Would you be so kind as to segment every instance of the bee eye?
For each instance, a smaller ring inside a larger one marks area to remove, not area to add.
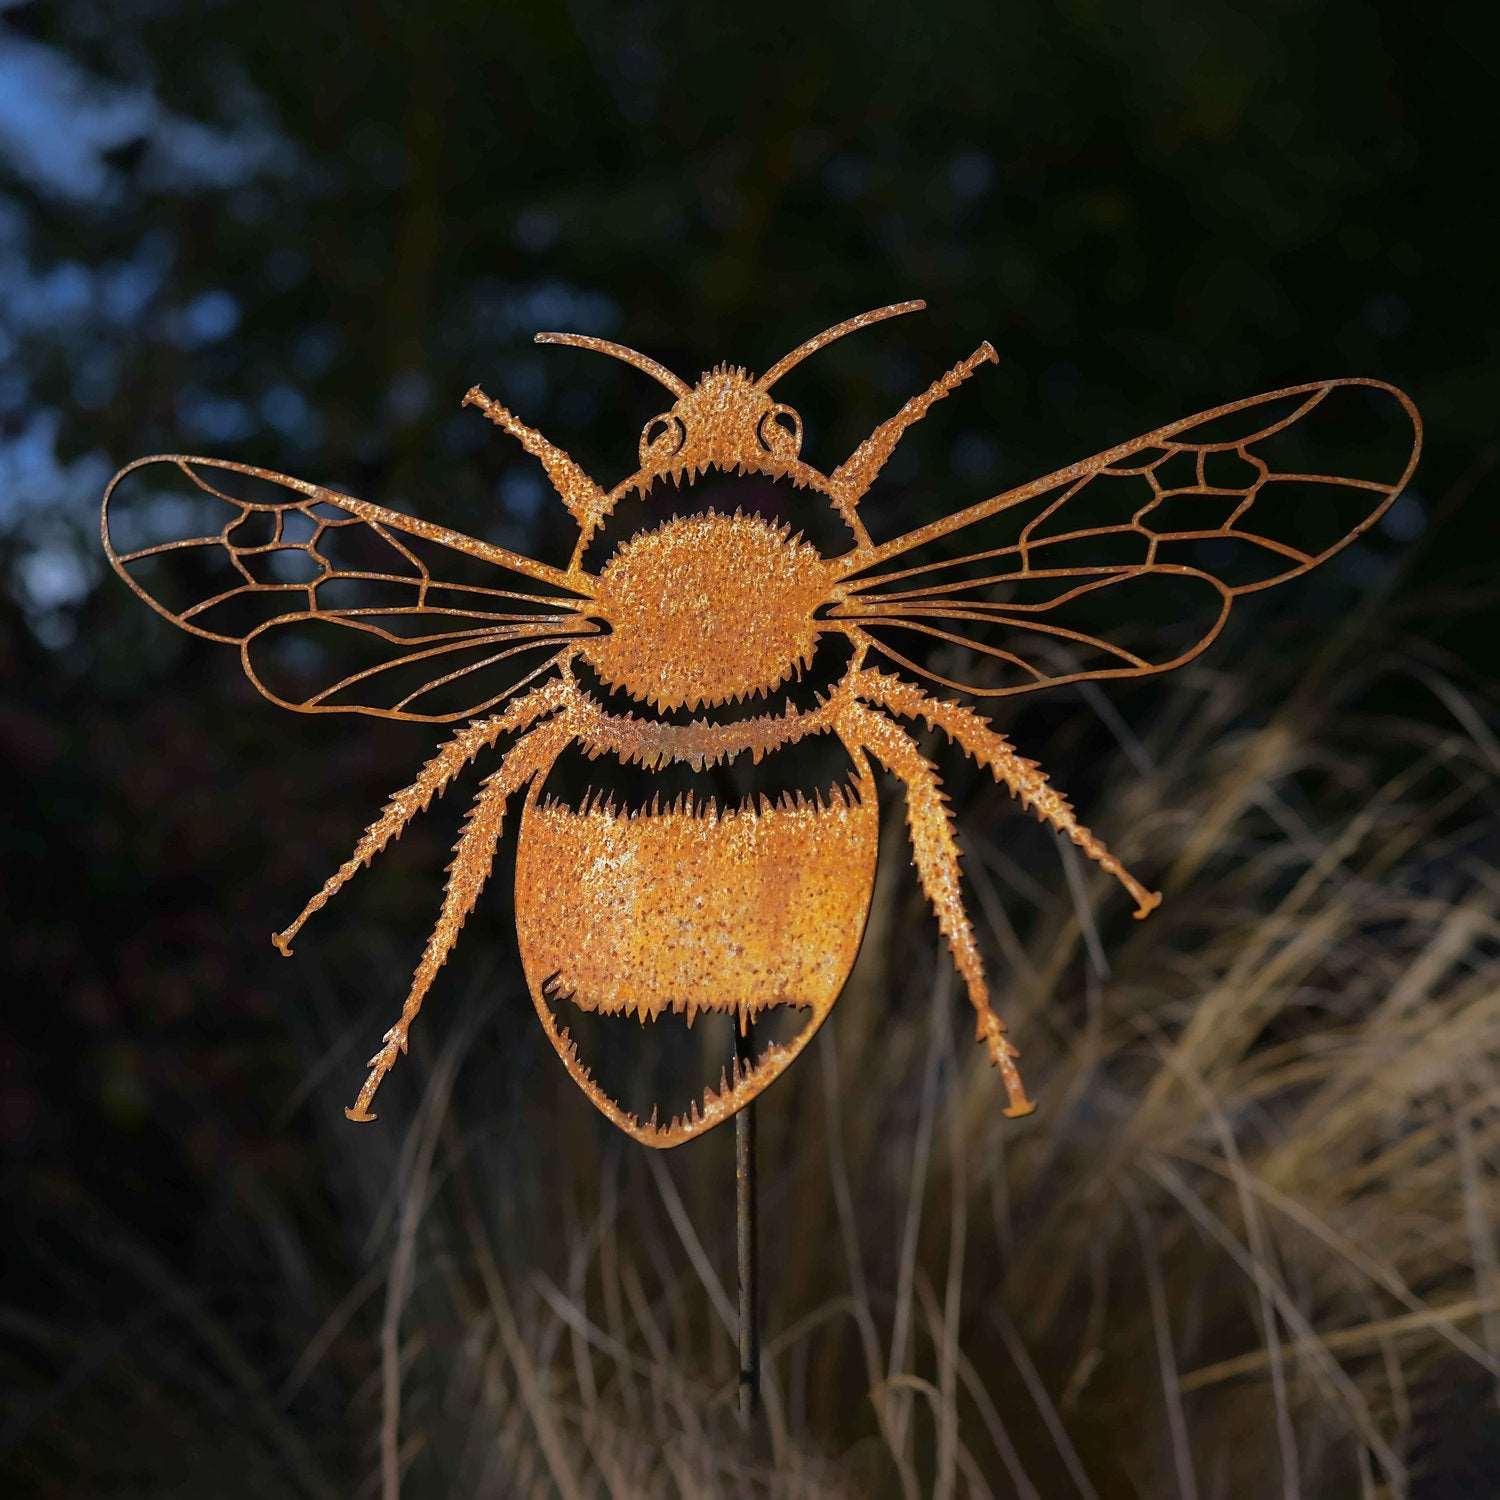
[[[787,405],[776,405],[766,412],[761,419],[757,432],[761,444],[770,453],[783,457],[794,457],[800,452],[803,436],[800,415]]]
[[[684,425],[678,417],[670,412],[653,417],[642,431],[638,454],[643,465],[649,460],[660,462],[673,456],[683,447],[686,435]]]

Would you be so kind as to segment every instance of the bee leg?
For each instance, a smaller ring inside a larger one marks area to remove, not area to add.
[[[492,422],[518,441],[526,451],[541,463],[554,489],[587,536],[595,529],[608,509],[607,497],[600,487],[575,461],[543,435],[521,421],[500,403],[489,397],[476,385],[465,394],[461,405],[474,405]]]
[[[1005,1035],[1004,1025],[991,1006],[982,961],[962,899],[959,849],[938,773],[906,732],[890,718],[855,703],[847,710],[842,728],[852,755],[858,746],[867,749],[905,785],[907,818],[918,874],[977,1015],[976,1037],[986,1045],[990,1061],[1000,1073],[1009,1099],[1004,1113],[1011,1118],[1030,1114],[1035,1107],[1027,1095],[1015,1060],[1019,1053]]]
[[[981,717],[959,703],[938,701],[895,676],[873,671],[863,671],[855,684],[856,696],[908,719],[923,719],[938,727],[1044,821],[1067,837],[1125,888],[1137,904],[1134,917],[1144,919],[1161,903],[1161,895],[1142,886],[1098,838],[1077,820],[1069,801],[1052,786],[1036,763],[1023,757]]]
[[[971,355],[948,371],[925,391],[909,400],[896,414],[879,425],[829,478],[841,506],[852,512],[867,491],[907,430],[924,416],[930,407],[954,390],[985,362],[999,362],[994,348],[986,341]]]
[[[574,729],[564,714],[531,731],[511,748],[498,768],[485,779],[456,844],[439,917],[418,964],[409,993],[397,1022],[384,1034],[382,1048],[368,1061],[371,1071],[353,1106],[344,1110],[348,1119],[362,1123],[376,1119],[368,1108],[381,1081],[407,1049],[409,1031],[438,972],[451,951],[488,878],[503,825],[506,803],[511,795],[548,768]]]
[[[503,714],[473,722],[462,729],[423,766],[413,782],[392,796],[378,818],[366,829],[348,860],[324,884],[289,926],[273,935],[273,943],[284,956],[291,955],[291,943],[310,916],[319,910],[353,876],[382,852],[391,840],[398,837],[411,820],[426,809],[475,756],[505,734],[524,728],[564,701],[565,685],[559,680],[527,694]]]

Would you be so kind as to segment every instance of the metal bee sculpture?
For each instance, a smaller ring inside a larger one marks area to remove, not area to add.
[[[1374,379],[1329,380],[1291,387],[1188,417],[884,542],[871,540],[860,504],[906,431],[997,354],[987,341],[899,410],[827,474],[802,458],[802,419],[771,392],[792,367],[837,338],[925,304],[907,301],[847,320],[800,345],[760,376],[720,365],[691,385],[641,353],[594,337],[545,332],[536,339],[611,354],[661,383],[673,403],[642,430],[637,470],[610,490],[476,386],[463,398],[537,458],[579,532],[564,569],[303,480],[227,461],[178,455],[144,458],[120,471],[106,490],[101,530],[112,566],[153,608],[187,631],[236,646],[250,682],[280,706],[307,713],[354,713],[463,726],[390,801],[341,867],[274,941],[284,954],[305,922],[481,754],[501,748],[458,838],[437,923],[349,1118],[368,1122],[371,1104],[490,874],[508,802],[522,795],[514,894],[520,952],[539,1021],[575,1082],[611,1121],[644,1144],[674,1147],[731,1117],[792,1063],[831,1009],[855,960],[872,895],[878,838],[876,765],[902,782],[914,864],[977,1016],[977,1034],[1004,1083],[1010,1117],[1032,1111],[962,900],[959,847],[937,773],[908,726],[931,725],[1121,883],[1144,918],[1159,902],[1079,819],[1042,771],[969,707],[932,697],[916,679],[991,698],[1067,682],[1143,676],[1181,666],[1215,639],[1237,597],[1301,576],[1373,524],[1402,490],[1418,459],[1421,422],[1406,394]],[[790,1006],[801,1029],[736,1061],[680,1115],[639,1117],[601,1086],[567,1024],[585,1014],[646,1022],[723,1011],[740,1027]],[[564,752],[648,771],[765,763],[789,747],[822,739],[847,754],[847,782],[813,795],[751,795],[735,806],[689,796],[628,808],[599,793],[571,803],[545,789]],[[791,486],[794,504],[830,508],[846,544],[831,555],[763,514],[659,514],[586,567],[622,502],[684,501],[713,474],[740,473]],[[1349,395],[1410,436],[1397,474],[1367,478],[1309,473],[1280,459],[1279,445]],[[121,480],[146,465],[180,471],[224,523],[184,536],[181,505],[145,503],[135,524],[110,513]],[[363,648],[366,665],[308,693],[308,665],[329,641]],[[1185,644],[1161,648],[1147,594],[1161,584],[1176,590],[1169,616],[1190,631]],[[968,681],[941,675],[909,656],[913,636],[972,663]],[[838,671],[810,702],[792,693],[822,651],[837,648]],[[196,580],[174,595],[167,565],[185,559]],[[170,539],[137,545],[141,528],[164,515]],[[1299,507],[1288,483],[1340,502]],[[296,688],[272,680],[290,662]]]

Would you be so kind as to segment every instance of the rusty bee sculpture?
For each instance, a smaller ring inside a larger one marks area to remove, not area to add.
[[[636,350],[578,334],[536,336],[616,356],[660,382],[673,403],[642,430],[637,471],[606,491],[555,445],[475,387],[463,398],[536,457],[579,531],[564,568],[311,483],[232,462],[173,454],[142,459],[117,473],[106,491],[101,532],[113,567],[154,608],[187,631],[236,645],[249,680],[280,706],[311,713],[348,712],[463,726],[388,804],[345,862],[274,942],[286,954],[301,925],[483,752],[502,749],[462,828],[436,926],[349,1118],[371,1120],[370,1104],[489,876],[508,802],[522,795],[515,898],[519,948],[539,1020],[572,1077],[607,1118],[646,1145],[674,1146],[729,1118],[791,1063],[832,1008],[858,952],[877,858],[877,765],[902,782],[915,865],[977,1016],[977,1033],[1006,1088],[1008,1116],[1031,1111],[962,900],[959,848],[936,771],[907,726],[930,724],[1122,884],[1143,918],[1159,903],[1083,824],[1041,771],[968,706],[931,697],[914,678],[993,698],[1066,682],[1161,673],[1191,659],[1217,636],[1236,597],[1304,574],[1374,523],[1402,490],[1418,459],[1420,418],[1403,392],[1375,380],[1327,380],[1268,393],[1183,419],[881,543],[867,533],[860,503],[906,431],[996,354],[987,342],[907,403],[828,473],[803,460],[801,417],[770,394],[780,377],[832,340],[924,304],[909,301],[856,316],[805,342],[758,377],[721,365],[690,385]],[[569,1030],[568,1012],[646,1021],[727,1011],[744,1034],[757,1017],[792,1006],[801,1029],[735,1062],[681,1114],[640,1118],[602,1087]],[[815,738],[841,745],[851,771],[844,787],[728,803],[688,796],[629,809],[602,795],[573,803],[544,793],[549,772],[568,749],[624,766],[705,768],[761,759]],[[731,472],[789,485],[799,505],[828,507],[846,544],[830,553],[766,515],[703,509],[654,519],[585,567],[617,507]],[[1396,474],[1359,479],[1283,467],[1277,444],[1350,394],[1409,427],[1408,454]],[[116,535],[110,504],[122,479],[145,466],[171,466],[223,513],[223,526],[140,545]],[[272,683],[282,646],[319,633],[365,648],[369,664],[309,694]],[[1177,592],[1172,617],[1191,626],[1184,646],[1129,642],[1147,590],[1167,584]],[[1291,539],[1275,534],[1277,513],[1296,515],[1287,484],[1339,497]],[[809,704],[787,693],[830,642],[844,648],[837,677]],[[943,676],[907,655],[916,636],[974,662],[969,681]],[[203,577],[174,598],[163,565],[186,557]]]

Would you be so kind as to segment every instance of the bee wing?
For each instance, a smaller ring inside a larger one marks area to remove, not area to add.
[[[278,705],[301,712],[348,712],[443,723],[483,712],[553,665],[574,638],[597,629],[585,616],[587,580],[472,537],[293,477],[229,461],[164,454],[139,460],[118,472],[106,488],[101,519],[103,546],[115,571],[151,607],[185,631],[239,647],[243,669],[257,689]]]
[[[1168,670],[1195,657],[1218,635],[1236,598],[1297,577],[1333,555],[1377,521],[1404,488],[1420,455],[1421,421],[1413,402],[1397,388],[1375,380],[1335,379],[1271,392],[1188,417],[869,549],[851,553],[828,614],[903,667],[981,696],[1002,696],[1069,681],[1144,675]],[[906,654],[937,641],[969,656],[968,681],[941,675]]]

